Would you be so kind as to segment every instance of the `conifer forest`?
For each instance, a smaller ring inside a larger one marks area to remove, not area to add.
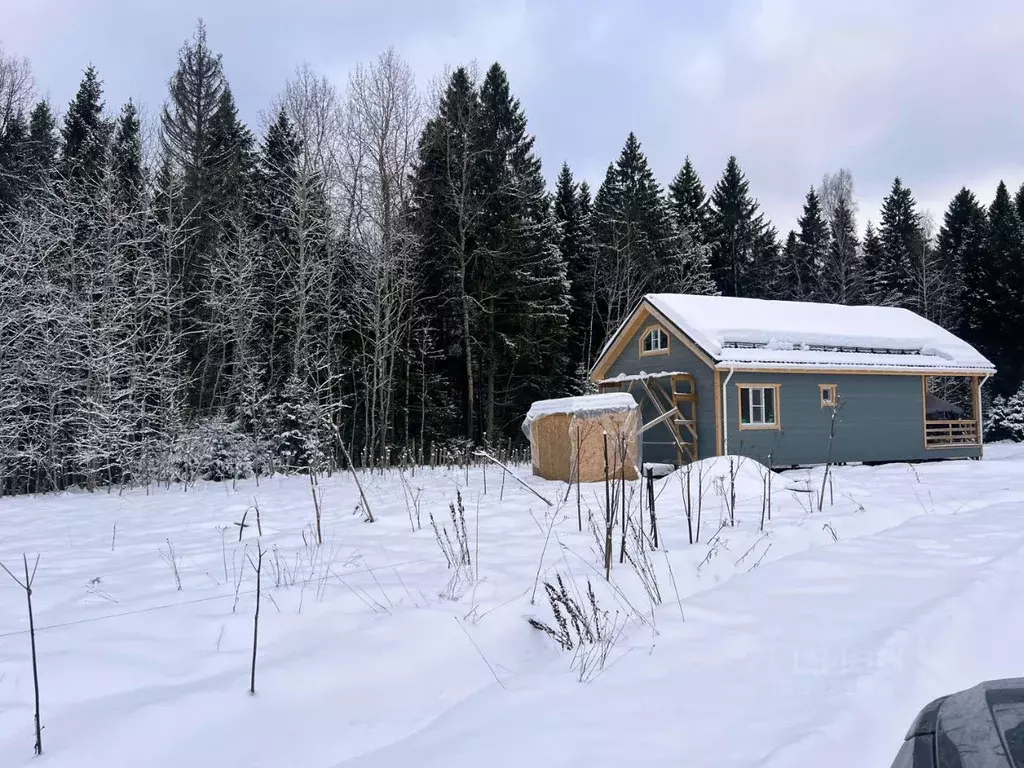
[[[542,168],[524,107],[500,64],[451,68],[427,91],[393,49],[336,83],[301,65],[254,125],[244,124],[213,40],[201,24],[181,48],[162,106],[152,111],[105,101],[102,73],[87,67],[69,105],[39,100],[29,61],[0,52],[0,492],[10,495],[68,488],[228,478],[431,460],[437,453],[522,444],[520,423],[532,400],[587,392],[587,374],[603,343],[646,292],[678,292],[908,307],[961,336],[994,361],[1000,372],[985,387],[986,409],[1001,415],[993,436],[1024,438],[1024,188],[960,189],[939,221],[922,211],[897,169],[877,221],[859,221],[854,180],[845,168],[808,180],[802,215],[794,222],[768,222],[736,157],[723,158],[720,177],[702,180],[681,146],[677,175],[656,180],[637,135],[629,134],[595,190],[569,168]]]

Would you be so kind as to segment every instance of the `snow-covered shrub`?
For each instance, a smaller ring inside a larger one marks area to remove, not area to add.
[[[321,471],[327,467],[330,442],[330,426],[322,415],[306,382],[294,373],[287,382],[279,397],[273,414],[274,452],[277,462],[285,471],[309,468]]]
[[[221,419],[214,419],[207,423],[207,431],[209,442],[209,453],[202,469],[204,479],[216,481],[248,477],[252,474],[255,446],[251,437],[245,433],[237,423]]]
[[[1006,407],[1006,413],[1003,423],[1008,436],[1012,440],[1016,442],[1024,442],[1024,384],[1007,402]]]
[[[1018,391],[1007,400],[998,395],[994,400],[989,410],[985,424],[984,435],[986,440],[995,441],[1008,439],[1017,442],[1024,442],[1024,384]]]
[[[1005,424],[1007,405],[1005,398],[1000,395],[995,397],[985,415],[984,432],[984,438],[989,441],[994,441],[1006,439],[1005,428]]]
[[[221,415],[189,425],[182,430],[173,442],[168,461],[168,479],[175,482],[193,483],[200,479],[215,481],[246,478],[252,475],[255,446],[252,438],[243,431],[237,423],[228,420]]]

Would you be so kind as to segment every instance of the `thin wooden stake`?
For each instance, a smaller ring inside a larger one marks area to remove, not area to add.
[[[653,542],[652,549],[658,549],[659,543],[658,529],[656,515],[656,500],[654,488],[654,481],[653,468],[648,470],[648,487],[649,509],[651,530]],[[688,521],[688,527],[690,527],[690,519],[688,513],[687,517]],[[690,532],[691,544],[692,542],[692,528]]]
[[[626,487],[625,470],[626,450],[625,439],[621,437],[620,444],[621,449],[620,458],[621,509],[621,533],[620,556],[620,564],[625,563],[626,547],[626,536],[628,524],[628,512],[626,500]]]
[[[37,654],[35,638],[34,616],[31,598],[32,594],[32,587],[39,562],[38,554],[30,575],[27,563],[27,556],[23,553],[23,560],[25,579],[24,584],[1,562],[0,566],[26,593],[29,623],[34,692],[34,701],[35,709],[34,714],[35,736],[34,752],[37,756],[42,754],[40,701]]]
[[[257,541],[258,553],[258,557],[255,565],[249,556],[249,561],[256,572],[256,597],[254,619],[254,623],[253,646],[251,668],[250,687],[249,691],[251,695],[255,695],[255,679],[258,643],[258,628],[260,608],[261,578],[261,570],[262,560],[264,553],[262,549],[260,541]]]
[[[241,542],[243,534],[245,528],[248,527],[245,521],[248,513],[248,508],[243,514],[242,520],[238,523],[234,523],[239,529],[239,536],[238,541]]]
[[[336,425],[333,425],[335,434],[339,445],[358,489],[363,506],[366,522],[374,523],[375,520],[367,500],[357,473],[352,463],[349,453],[344,444],[339,430]]]
[[[604,458],[605,493],[606,499],[606,523],[605,550],[604,554],[605,558],[606,581],[610,581],[610,575],[612,556],[612,530],[613,522],[611,504],[610,480],[608,454],[608,436],[606,431],[603,434]]]
[[[578,528],[581,533],[582,531],[581,500],[580,475],[581,447],[581,437],[579,424],[577,424],[577,446],[576,469],[576,492],[577,500]]]
[[[484,451],[479,451],[474,454],[479,457],[485,458],[499,466],[509,474],[515,481],[528,490],[549,506],[554,506],[551,502],[519,478],[515,476],[507,466]]]

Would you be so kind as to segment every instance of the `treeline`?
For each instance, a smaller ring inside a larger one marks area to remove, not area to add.
[[[976,343],[1001,366],[994,391],[1009,396],[1020,386],[1024,345],[1024,190],[1012,198],[1004,184],[987,210],[966,188],[956,195],[937,233],[899,178],[861,241],[852,178],[840,170],[809,191],[796,229],[783,236],[765,219],[734,156],[709,194],[688,158],[666,189],[659,184],[632,133],[595,194],[564,165],[549,191],[522,106],[498,63],[481,75],[464,66],[447,74],[434,94],[418,94],[412,72],[392,50],[354,71],[343,89],[304,66],[287,82],[256,131],[241,120],[221,63],[201,25],[181,50],[159,118],[149,122],[130,101],[112,115],[104,102],[100,74],[88,67],[74,99],[59,116],[45,100],[36,102],[29,64],[0,53],[0,483],[5,494],[107,484],[218,478],[337,465],[346,452],[356,464],[375,466],[520,439],[517,427],[531,400],[586,391],[588,371],[605,340],[645,292],[686,292],[909,306]]]

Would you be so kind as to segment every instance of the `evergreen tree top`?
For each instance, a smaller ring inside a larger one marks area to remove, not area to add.
[[[479,108],[479,94],[468,70],[464,67],[459,67],[450,75],[445,91],[440,100],[438,111],[438,119],[441,123],[457,129],[464,130],[470,126]]]
[[[142,152],[140,126],[137,110],[130,100],[123,106],[117,122],[112,151],[112,169],[118,194],[124,204],[136,200],[144,186],[144,173],[142,165]]]
[[[668,187],[669,198],[678,224],[693,231],[696,237],[703,242],[707,237],[709,209],[709,202],[704,186],[688,155],[682,167]]]
[[[301,143],[295,133],[290,120],[282,107],[268,129],[261,146],[261,164],[268,175],[282,173],[291,174],[301,149]]]
[[[943,217],[943,223],[937,235],[937,250],[947,262],[956,256],[962,248],[967,237],[983,235],[986,224],[986,212],[972,191],[964,187],[959,190],[950,203]]]
[[[1024,233],[1016,207],[1004,182],[1000,181],[993,201],[988,211],[989,223],[989,233],[988,242],[996,263],[1001,264],[1004,269],[1008,269],[1021,258],[1024,247]]]
[[[801,241],[806,245],[814,243],[819,244],[827,233],[827,226],[822,212],[819,198],[815,190],[812,186],[806,195],[802,215],[798,220]]]
[[[51,171],[55,165],[59,149],[59,143],[56,131],[56,122],[48,103],[44,100],[36,104],[31,113],[29,121],[29,142],[28,149],[31,172],[36,175],[37,179]]]
[[[101,126],[104,106],[102,98],[102,84],[94,67],[90,65],[85,71],[76,95],[69,105],[62,130],[63,146],[63,159],[68,160],[79,157],[83,153],[85,145],[92,133]]]
[[[102,84],[94,67],[90,65],[86,70],[75,97],[69,105],[62,130],[63,144],[61,154],[65,177],[71,182],[76,183],[101,177],[105,166],[105,157],[112,126],[103,116]]]
[[[712,191],[710,204],[720,220],[720,225],[743,221],[754,222],[758,215],[759,203],[749,196],[749,182],[740,168],[736,156],[730,156],[722,176]]]
[[[554,212],[559,221],[566,222],[573,220],[578,214],[578,186],[575,182],[570,168],[567,163],[563,163],[558,176],[554,198]]]
[[[918,225],[918,216],[916,212],[916,201],[913,196],[910,189],[903,184],[901,178],[896,176],[889,193],[883,200],[880,218],[880,227],[883,239],[885,238],[885,233]]]
[[[211,136],[211,122],[221,103],[226,84],[224,79],[221,56],[211,51],[207,42],[205,27],[200,19],[191,41],[186,41],[180,50],[177,68],[170,81],[169,88],[170,102],[163,107],[161,114],[161,147],[178,167],[186,170],[196,184],[209,159]]]
[[[592,196],[589,184],[586,180],[580,182],[578,190],[578,200],[582,211],[583,210],[589,210],[592,204]]]

